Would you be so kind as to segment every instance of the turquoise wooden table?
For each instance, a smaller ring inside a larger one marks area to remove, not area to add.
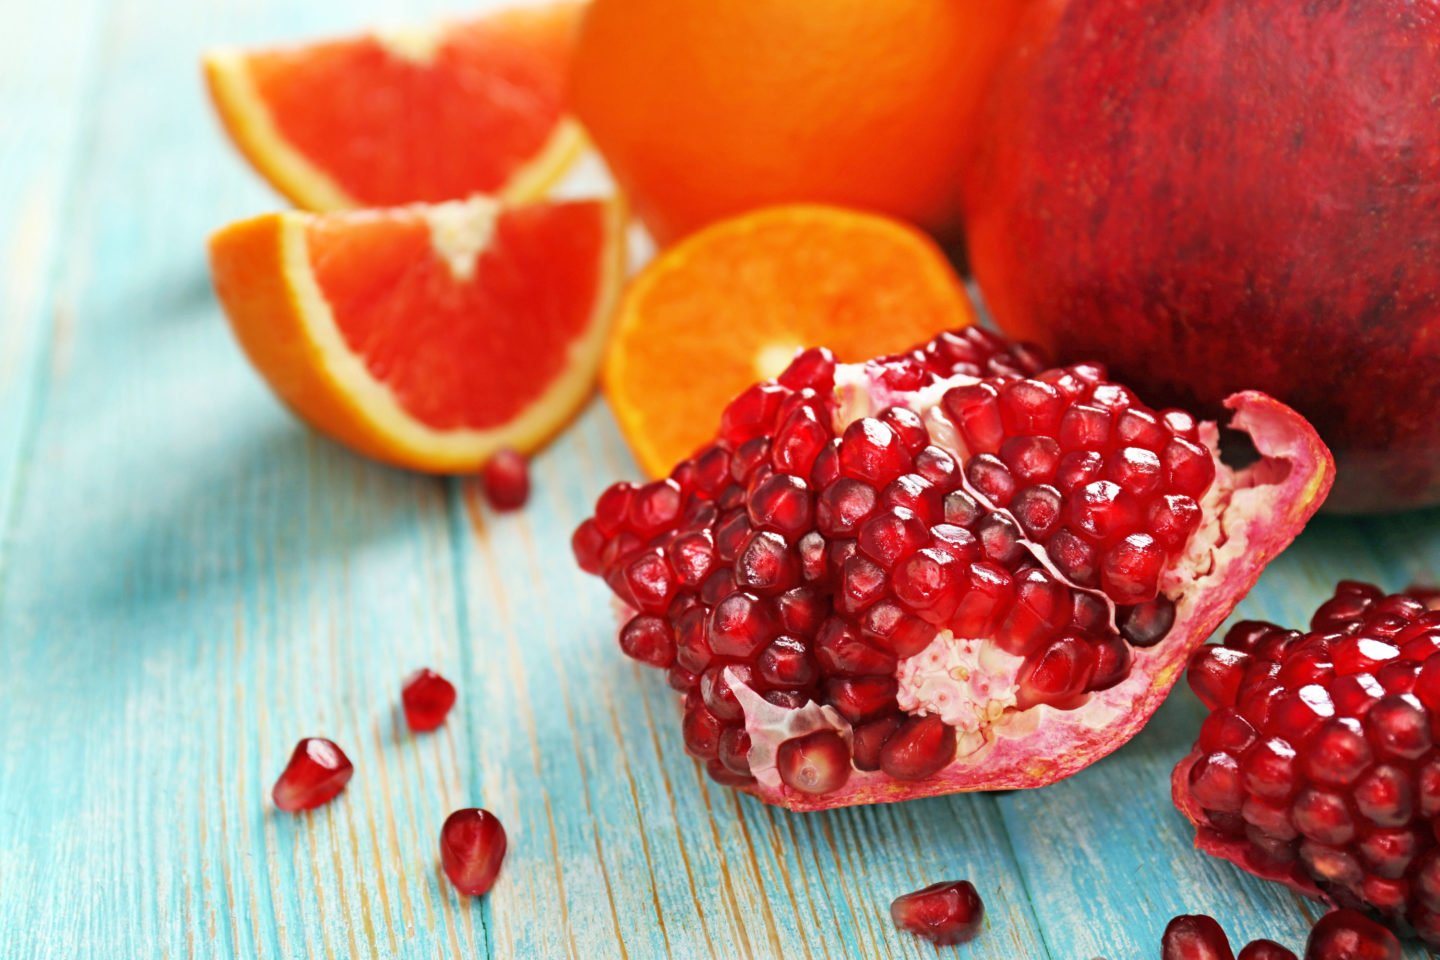
[[[1181,689],[1126,750],[1045,791],[957,797],[793,816],[714,786],[684,754],[670,690],[619,654],[605,590],[568,561],[568,535],[607,480],[637,474],[601,401],[535,463],[532,504],[519,515],[491,516],[470,484],[417,477],[372,465],[309,433],[280,409],[240,357],[211,295],[202,243],[212,228],[278,204],[230,152],[205,104],[195,58],[208,44],[261,42],[434,13],[439,5],[360,0],[49,0],[8,6],[0,33],[0,847],[0,957],[11,958],[368,957],[922,957],[934,950],[891,929],[887,906],[894,895],[943,878],[972,878],[988,903],[988,931],[960,953],[971,958],[1153,958],[1166,920],[1184,911],[1213,912],[1233,934],[1299,944],[1316,907],[1193,851],[1185,824],[1168,802],[1168,772],[1197,729],[1198,703]],[[1337,577],[1365,577],[1391,587],[1440,578],[1440,514],[1314,523],[1239,612],[1299,624]],[[506,823],[512,847],[498,888],[481,901],[457,898],[436,867],[436,831],[450,809],[483,803]],[[340,801],[299,818],[270,810],[266,792],[296,740],[311,733],[333,737],[349,751],[358,773]],[[462,704],[438,734],[411,737],[395,715],[401,677],[428,664],[456,679]]]

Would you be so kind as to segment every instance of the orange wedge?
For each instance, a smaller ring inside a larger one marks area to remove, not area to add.
[[[565,172],[583,147],[581,128],[563,112],[564,87],[581,5],[566,3],[543,8],[506,11],[476,20],[386,31],[286,48],[212,51],[204,59],[204,71],[215,106],[232,139],[258,172],[298,207],[320,210],[444,201],[484,193],[519,201],[539,196]]]
[[[438,473],[474,472],[502,447],[532,452],[562,427],[591,396],[624,270],[624,215],[617,201],[543,202],[509,208],[479,197],[437,205],[319,215],[290,211],[234,223],[211,237],[210,254],[215,288],[244,351],[280,398],[313,427],[369,457],[412,469]]]
[[[884,217],[826,206],[796,205],[769,208],[714,224],[661,253],[634,281],[623,298],[603,373],[605,391],[622,430],[642,467],[653,476],[662,476],[712,435],[726,403],[751,383],[777,375],[801,348],[829,346],[841,361],[854,362],[902,350],[946,330],[973,324],[975,314],[960,280],[932,240],[912,227]]]

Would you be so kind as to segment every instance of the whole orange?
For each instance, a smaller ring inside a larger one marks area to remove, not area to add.
[[[571,104],[644,222],[662,245],[725,216],[776,203],[810,201],[859,207],[901,218],[944,237],[958,228],[960,171],[972,140],[972,120],[987,79],[1026,0],[593,0],[584,18],[571,77]]]

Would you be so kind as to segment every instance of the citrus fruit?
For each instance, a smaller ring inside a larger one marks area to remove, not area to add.
[[[270,214],[230,225],[211,237],[210,252],[215,287],[241,345],[273,389],[297,414],[321,431],[367,456],[416,470],[450,473],[475,471],[500,449],[534,450],[562,426],[591,394],[623,269],[623,213],[615,201],[589,200],[502,207],[486,197],[436,205],[325,214],[290,212]]]
[[[475,20],[371,33],[287,48],[213,51],[204,58],[205,74],[217,111],[239,149],[274,187],[301,208],[325,210],[459,199],[478,192],[526,200],[539,194],[559,177],[579,153],[584,138],[561,108],[579,5],[561,4],[537,9],[508,11]]]
[[[604,368],[605,393],[641,467],[659,477],[710,436],[727,401],[747,385],[780,372],[804,347],[824,343],[843,361],[858,361],[896,350],[974,321],[974,313],[962,285],[934,242],[913,228],[885,217],[817,205],[772,207],[714,224],[659,254],[633,282],[622,301]]]
[[[705,0],[594,0],[583,17],[571,73],[570,103],[649,229],[664,244],[707,223],[755,207],[788,202],[822,202],[862,207],[906,219],[932,231],[952,231],[957,223],[959,168],[972,140],[972,122],[982,90],[1025,0],[826,0],[752,0],[738,4]]]

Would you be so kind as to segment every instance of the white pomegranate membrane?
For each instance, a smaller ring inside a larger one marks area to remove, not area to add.
[[[1215,454],[1218,429],[1178,410],[1152,411],[1093,363],[1046,371],[1031,350],[970,327],[902,355],[838,366],[825,350],[807,350],[777,379],[747,389],[725,411],[717,438],[659,482],[612,485],[572,541],[581,568],[605,578],[626,611],[619,642],[627,655],[660,668],[683,697],[685,743],[716,780],[794,809],[814,809],[959,791],[1039,786],[1080,770],[1133,737],[1173,684],[1190,650],[1212,631],[1324,499],[1334,470],[1327,450],[1299,415],[1260,393],[1231,398],[1235,427],[1248,432],[1262,459],[1244,471],[1231,471]]]

